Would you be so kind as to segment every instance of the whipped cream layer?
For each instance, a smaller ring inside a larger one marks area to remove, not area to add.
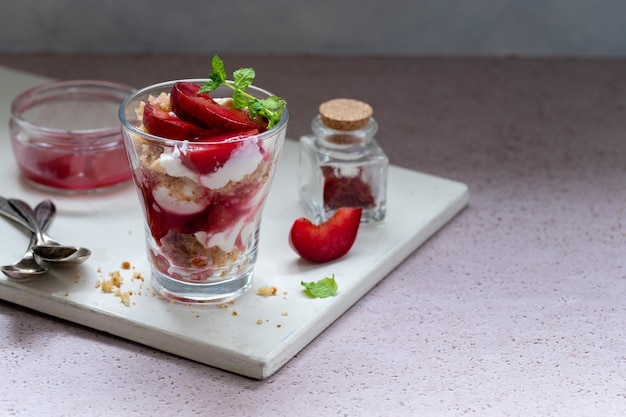
[[[186,154],[189,143],[188,141],[183,141],[180,146],[176,146],[173,150],[167,149],[163,152],[159,158],[159,163],[168,175],[175,177],[186,177],[212,190],[216,190],[225,187],[230,182],[237,182],[242,180],[245,176],[254,172],[263,159],[263,155],[257,141],[246,141],[240,146],[235,149],[226,163],[214,172],[207,174],[199,174],[193,170],[184,165],[181,159],[181,154]]]
[[[236,183],[243,180],[245,176],[254,173],[259,165],[264,160],[264,155],[256,140],[246,142],[234,149],[228,160],[213,172],[206,174],[200,174],[186,166],[182,160],[186,154],[189,142],[183,141],[172,149],[166,149],[159,157],[155,165],[159,165],[168,176],[176,178],[188,178],[192,182],[185,182],[182,186],[179,182],[163,183],[153,188],[152,193],[154,200],[162,210],[179,215],[190,215],[199,213],[206,209],[211,202],[201,190],[205,188],[214,191],[222,189],[231,183]],[[263,199],[264,187],[260,187],[247,202],[241,202],[239,210],[248,213],[236,222],[215,230],[199,231],[195,234],[196,239],[206,248],[216,246],[226,252],[230,252],[247,240],[254,228],[250,226]]]

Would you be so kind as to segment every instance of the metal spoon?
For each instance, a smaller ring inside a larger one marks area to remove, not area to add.
[[[75,251],[64,257],[56,258],[48,257],[50,250],[47,246],[41,246],[35,245],[32,249],[37,258],[44,261],[49,264],[53,264],[56,266],[71,267],[83,263],[90,257],[91,251],[87,248],[76,246],[71,247],[76,249]],[[50,212],[52,217],[56,211],[54,204],[49,200],[45,200],[38,205],[35,210],[35,215],[37,222],[39,217],[43,217]],[[48,245],[57,244],[57,243],[44,233],[45,228],[39,227]],[[69,246],[60,245],[60,247],[64,247],[71,248]],[[26,204],[26,208],[30,208],[25,202],[21,203]]]
[[[89,249],[81,247],[77,247],[77,251],[66,257],[57,259],[44,259],[39,256],[37,252],[38,249],[36,245],[33,249],[38,258],[43,260],[47,263],[62,267],[70,267],[78,265],[86,261],[90,257],[91,253]]]
[[[0,214],[10,219],[24,227],[34,233],[36,233],[34,229],[31,225],[25,218],[21,216],[19,212],[13,208],[8,199],[0,197]],[[46,210],[50,212],[49,214],[52,218],[56,212],[56,208],[53,203],[49,200],[45,200],[37,205],[37,210]],[[42,231],[43,234],[46,240],[52,240],[52,238]]]
[[[91,254],[91,250],[81,247],[70,246],[65,248],[70,248],[74,250],[69,250],[65,253],[55,254],[59,257],[50,256],[50,253],[46,253],[45,245],[41,247],[35,245],[32,250],[37,256],[46,262],[61,266],[73,266],[81,263],[88,259]],[[36,234],[36,229],[28,219],[32,221],[32,216],[28,213],[33,211],[28,204],[19,200],[10,200],[0,197],[0,214],[20,224]],[[48,210],[54,215],[56,208],[51,200],[44,200],[38,207],[39,210]],[[60,245],[44,232],[40,230],[44,242],[49,245]],[[52,248],[54,251],[58,248]]]
[[[0,214],[18,223],[32,232],[34,232],[32,228],[26,220],[11,206],[6,198],[0,197]]]
[[[5,275],[14,280],[21,281],[28,281],[38,277],[48,272],[48,268],[39,264],[35,258],[32,248],[35,244],[37,240],[35,235],[33,233],[28,248],[21,260],[11,265],[5,265],[0,268]],[[36,220],[41,229],[45,230],[51,222],[55,211],[51,211],[44,207],[42,208],[46,204],[40,203],[35,209]]]
[[[44,229],[40,227],[40,231],[46,244],[42,245],[36,244],[32,249],[37,258],[49,264],[53,264],[56,266],[71,267],[85,262],[91,256],[91,251],[86,248],[78,246],[72,246],[60,245],[44,233]],[[37,211],[34,213],[36,218],[46,214],[41,212],[49,211],[53,216],[57,209],[50,200],[45,200],[37,206]],[[31,209],[26,203],[17,201],[16,204],[23,204],[22,208]],[[9,200],[10,204],[14,204]]]
[[[47,238],[37,223],[35,216],[35,214],[30,206],[23,201],[16,199],[9,199],[9,204],[24,218],[36,235],[36,245],[32,248],[35,254],[45,260],[52,259],[58,259],[65,258],[75,253],[79,248],[72,246],[66,246]],[[53,205],[47,206],[52,210]]]

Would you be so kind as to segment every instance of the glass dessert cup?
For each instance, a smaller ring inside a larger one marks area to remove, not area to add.
[[[259,233],[264,203],[267,197],[285,138],[288,116],[286,108],[277,125],[261,133],[241,138],[212,141],[176,140],[151,135],[142,128],[142,121],[136,110],[151,97],[170,91],[176,80],[150,86],[136,92],[122,103],[119,113],[129,162],[145,218],[147,254],[152,270],[152,285],[157,293],[169,299],[187,303],[207,303],[228,301],[244,293],[250,288],[258,249]],[[213,98],[230,97],[232,90],[223,86],[210,93]],[[260,99],[272,96],[269,92],[250,86],[247,92]],[[206,80],[183,80],[202,85]]]

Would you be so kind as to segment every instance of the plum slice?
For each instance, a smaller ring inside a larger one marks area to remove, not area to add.
[[[337,210],[330,219],[318,225],[314,224],[306,218],[300,218],[295,221],[290,231],[289,242],[292,248],[303,258],[316,263],[323,263],[338,259],[348,253],[355,241],[359,227],[362,212],[361,208],[342,207]]]
[[[192,123],[181,119],[171,112],[167,112],[156,106],[146,102],[144,109],[143,118],[143,123],[150,134],[169,139],[182,140],[195,138],[203,132],[203,129]]]
[[[257,128],[255,121],[251,120],[247,112],[223,106],[218,103],[207,93],[198,93],[200,86],[190,82],[176,82],[172,88],[170,98],[173,111],[182,119],[189,121],[204,128],[222,131],[239,131]]]
[[[205,131],[204,135],[199,136],[197,141],[205,141],[216,142],[211,144],[190,142],[181,158],[183,164],[189,168],[203,174],[214,172],[225,164],[229,159],[233,151],[243,144],[242,139],[259,133],[257,129],[251,129],[246,131],[225,133],[218,134],[212,131]]]

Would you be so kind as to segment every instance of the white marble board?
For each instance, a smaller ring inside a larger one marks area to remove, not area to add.
[[[23,90],[49,80],[0,66],[0,196],[21,198],[33,205],[45,198],[52,198],[59,212],[48,232],[63,243],[87,246],[94,254],[85,264],[73,269],[56,269],[36,281],[17,283],[0,274],[0,299],[137,342],[170,353],[256,379],[263,379],[273,374],[466,206],[469,196],[468,188],[461,183],[392,166],[389,172],[388,211],[386,220],[382,224],[362,226],[354,246],[346,257],[328,264],[314,265],[301,261],[288,245],[288,232],[294,219],[303,215],[297,196],[297,142],[287,139],[279,168],[265,210],[253,288],[233,304],[200,306],[181,305],[158,299],[150,288],[141,211],[134,189],[129,185],[105,195],[74,197],[47,195],[27,185],[20,177],[10,149],[8,123],[11,99]],[[23,255],[29,236],[2,217],[0,221],[0,264],[11,263]],[[316,281],[333,273],[340,288],[335,297],[324,299],[310,299],[302,291],[301,281]],[[109,273],[119,271],[125,279],[121,291],[133,291],[129,306],[124,305],[119,298],[96,287],[96,281],[109,279]],[[278,289],[276,296],[263,297],[256,294],[256,289],[267,284]],[[131,270],[123,270],[120,265],[126,261],[133,265]],[[145,277],[145,281],[132,278],[135,271]]]

